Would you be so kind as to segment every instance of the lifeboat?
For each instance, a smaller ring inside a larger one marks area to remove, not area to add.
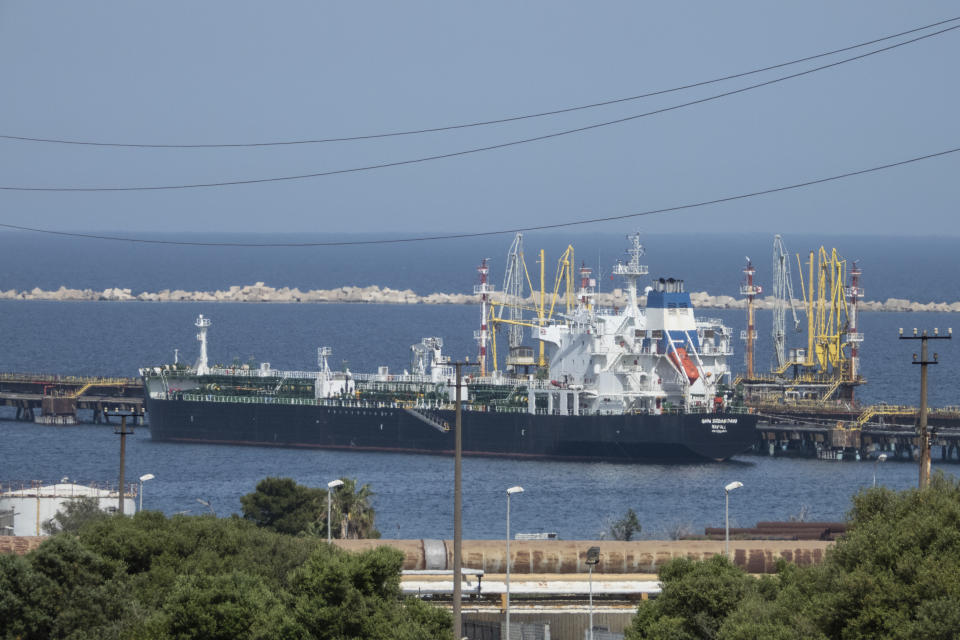
[[[699,378],[699,373],[695,365],[692,361],[684,348],[679,347],[669,353],[670,360],[676,365],[681,368],[691,384]]]

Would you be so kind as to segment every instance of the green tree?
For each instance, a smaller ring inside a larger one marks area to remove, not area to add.
[[[677,640],[716,638],[723,621],[740,603],[747,594],[755,592],[759,588],[757,580],[735,567],[723,556],[718,555],[706,561],[696,561],[685,558],[678,558],[664,565],[659,573],[663,591],[657,598],[641,604],[633,621],[626,634],[628,640],[671,638]]]
[[[623,517],[613,522],[610,528],[610,535],[613,540],[630,541],[635,534],[639,534],[641,530],[641,525],[636,514],[631,507]]]
[[[449,637],[451,617],[444,610],[419,601],[402,599],[399,583],[403,554],[385,548],[361,554],[348,553],[309,537],[280,534],[239,517],[225,518],[178,516],[167,518],[160,512],[143,512],[131,517],[97,518],[80,526],[77,534],[57,534],[27,556],[0,556],[0,638],[40,639],[53,638],[112,640],[168,638],[311,638],[416,640]]]
[[[781,562],[776,576],[753,579],[718,557],[702,562],[679,560],[666,564],[661,573],[663,592],[658,599],[641,605],[627,638],[715,638],[726,640],[769,638],[776,640],[812,639],[863,640],[878,638],[947,640],[960,634],[960,481],[937,474],[928,489],[894,492],[884,488],[864,490],[854,497],[847,534],[829,550],[822,565],[798,567]]]
[[[237,517],[223,518],[176,516],[168,519],[161,512],[140,512],[132,518],[118,518],[92,524],[81,531],[80,536],[85,545],[108,558],[122,563],[135,582],[138,594],[145,603],[159,608],[180,575],[219,575],[238,571],[263,579],[274,591],[287,590],[289,573],[306,562],[318,542],[312,539],[278,534]]]
[[[379,538],[381,533],[375,528],[375,511],[369,502],[374,494],[368,483],[357,488],[357,479],[345,478],[340,479],[344,484],[340,487],[333,490],[332,499],[333,537],[352,539]]]
[[[243,640],[308,638],[305,630],[284,605],[283,600],[260,578],[241,572],[234,572],[210,576],[193,574],[178,577],[163,606],[166,636],[180,640]]]
[[[312,524],[326,519],[326,490],[298,485],[292,478],[267,477],[258,483],[254,492],[241,497],[241,504],[244,518],[253,522],[259,526],[281,533],[296,535],[309,529]]]
[[[960,515],[960,483],[937,473],[928,489],[897,492],[882,488],[862,491],[854,498],[848,532],[829,554],[823,566],[819,570],[799,573],[796,580],[807,614],[828,637],[859,638],[955,638],[960,625]]]
[[[64,638],[99,638],[108,636],[100,630],[126,615],[129,605],[125,597],[126,583],[121,564],[107,559],[84,547],[74,536],[63,535],[50,538],[25,558],[0,556],[0,637],[29,639]]]
[[[90,521],[111,517],[107,513],[100,509],[98,498],[87,496],[82,496],[68,500],[64,508],[60,510],[50,519],[44,522],[42,526],[43,532],[49,536],[60,532],[76,533],[83,526]]]
[[[450,614],[443,609],[424,604],[417,599],[401,599],[400,578],[403,556],[399,551],[384,546],[359,554],[351,554],[327,545],[321,545],[305,565],[294,573],[292,590],[296,599],[295,608],[298,619],[312,637],[323,639],[356,638],[411,640],[448,639],[452,623]]]

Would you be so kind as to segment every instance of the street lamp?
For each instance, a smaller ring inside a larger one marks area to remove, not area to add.
[[[729,542],[729,496],[730,492],[743,486],[743,482],[736,481],[728,484],[724,487],[725,493],[725,552],[728,559],[730,559]]]
[[[142,511],[143,495],[143,482],[151,480],[156,477],[152,474],[148,473],[140,476],[139,479],[139,504],[138,511]]]
[[[343,480],[338,479],[328,482],[328,501],[327,536],[328,545],[332,543],[332,539],[331,532],[332,528],[331,513],[331,497],[333,490],[343,485]]]
[[[599,560],[600,548],[596,546],[589,548],[587,552],[586,564],[589,566],[589,640],[593,640],[594,636],[593,632],[594,628],[593,621],[592,590],[592,574],[594,567],[598,564]]]
[[[210,502],[206,500],[200,498],[196,498],[197,502],[205,506],[209,509],[211,514],[215,517],[216,517],[216,512],[214,511]]]
[[[876,458],[874,465],[873,482],[873,487],[876,488],[877,484],[877,469],[878,463],[887,461],[887,454],[883,453]]]
[[[505,584],[506,588],[505,597],[506,619],[506,631],[505,635],[507,640],[510,638],[510,566],[511,562],[510,553],[510,501],[511,495],[521,493],[525,490],[519,486],[513,486],[506,490],[507,497],[506,506],[506,575]],[[454,579],[459,579],[459,576],[455,576]]]

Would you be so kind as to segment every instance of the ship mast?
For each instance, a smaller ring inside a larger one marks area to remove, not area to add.
[[[613,269],[614,274],[623,276],[626,282],[629,302],[624,314],[635,317],[640,315],[637,298],[637,279],[648,274],[648,266],[640,264],[640,256],[644,255],[644,248],[640,243],[640,234],[636,233],[626,236],[631,242],[631,246],[627,252],[630,257],[628,264],[618,262]]]
[[[577,293],[580,305],[584,308],[588,310],[592,309],[595,292],[596,280],[591,277],[592,273],[592,269],[583,263],[580,269],[580,273],[581,281],[580,288]]]
[[[488,259],[484,258],[481,263],[477,268],[480,278],[480,283],[474,286],[474,294],[479,294],[481,297],[481,326],[479,330],[474,332],[474,336],[478,344],[478,356],[480,367],[480,376],[486,376],[486,351],[489,338],[487,311],[487,307],[489,300],[489,295],[493,293],[495,287],[487,282],[488,274],[489,274]]]
[[[211,320],[199,314],[195,324],[199,331],[197,334],[197,339],[200,343],[200,354],[196,368],[198,375],[205,375],[209,373],[207,349],[207,331],[211,324]]]
[[[863,291],[859,286],[859,281],[862,271],[855,260],[851,272],[851,285],[846,292],[849,299],[848,315],[849,325],[846,337],[851,346],[850,369],[850,378],[851,382],[857,382],[859,358],[859,345],[863,340],[863,334],[857,331],[857,305],[858,299],[863,297]]]
[[[317,361],[319,373],[318,378],[324,380],[329,379],[331,372],[329,365],[329,358],[332,354],[332,348],[325,346],[317,348]]]
[[[761,293],[762,289],[759,285],[755,285],[753,281],[755,270],[749,257],[747,257],[747,264],[743,271],[746,277],[746,282],[740,286],[740,294],[747,296],[747,309],[748,321],[747,330],[742,333],[742,337],[746,342],[745,354],[746,360],[746,375],[747,379],[753,379],[754,375],[754,342],[756,335],[754,316],[754,302],[755,296]]]

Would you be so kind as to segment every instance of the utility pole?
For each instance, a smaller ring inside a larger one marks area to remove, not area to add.
[[[916,353],[913,354],[913,364],[921,365],[921,398],[919,422],[918,426],[920,445],[920,458],[919,481],[918,485],[921,490],[929,487],[931,470],[930,439],[927,426],[927,366],[938,364],[938,353],[933,353],[933,360],[928,360],[928,340],[939,339],[952,339],[952,328],[948,328],[948,335],[944,336],[939,335],[939,330],[934,328],[932,337],[925,329],[919,336],[915,327],[912,336],[904,336],[901,327],[899,338],[903,340],[921,340],[921,353],[919,362]]]
[[[112,415],[119,415],[121,419],[121,423],[113,433],[120,435],[120,462],[119,475],[118,498],[118,513],[124,515],[124,505],[125,463],[125,444],[126,436],[134,433],[132,423],[128,431],[127,426],[127,419],[128,415],[135,418],[136,414],[120,413],[115,413]]]
[[[453,589],[453,640],[459,640],[463,637],[462,633],[461,594],[462,568],[462,402],[462,366],[467,363],[461,362],[455,362],[456,378],[455,413],[455,480],[454,485],[455,493],[454,516]]]

